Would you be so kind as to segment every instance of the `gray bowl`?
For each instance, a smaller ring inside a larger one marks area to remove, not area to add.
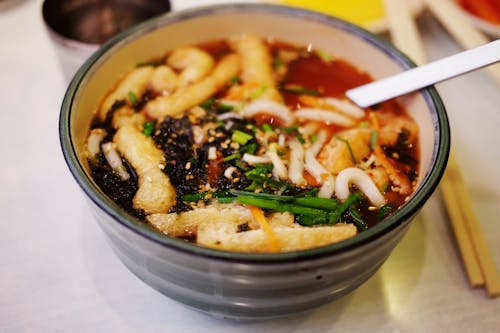
[[[60,118],[60,138],[63,152],[70,170],[85,194],[99,224],[106,235],[113,249],[125,265],[143,281],[167,296],[198,310],[220,317],[238,319],[260,319],[300,313],[339,298],[355,289],[377,271],[406,232],[412,219],[436,188],[446,165],[449,149],[449,128],[444,107],[435,89],[431,88],[399,98],[420,127],[421,162],[417,189],[409,201],[394,214],[375,226],[348,240],[335,244],[309,250],[277,254],[242,254],[204,248],[159,234],[121,209],[102,192],[91,179],[85,156],[85,142],[92,116],[107,89],[125,72],[139,62],[149,59],[177,46],[224,38],[239,31],[266,36],[298,44],[312,45],[345,59],[371,74],[373,78],[380,78],[414,66],[408,58],[379,38],[360,28],[341,20],[314,12],[274,5],[237,4],[201,8],[168,14],[135,27],[121,34],[106,44],[83,65],[72,80],[63,102]]]

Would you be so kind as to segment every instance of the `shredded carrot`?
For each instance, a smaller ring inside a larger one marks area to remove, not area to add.
[[[374,153],[376,157],[382,166],[386,171],[388,173],[389,177],[396,185],[400,187],[402,194],[409,194],[411,190],[411,186],[408,179],[397,170],[388,159],[387,157],[378,143],[376,139],[374,147]],[[372,128],[380,133],[380,127],[376,114],[370,111],[369,116],[372,124]]]
[[[230,100],[241,100],[249,98],[252,92],[260,86],[260,84],[256,82],[247,82],[240,85],[236,85],[229,88],[224,98]]]
[[[279,252],[280,248],[279,243],[269,223],[265,217],[263,212],[261,208],[253,206],[248,206],[254,218],[260,225],[264,231],[267,236],[269,245],[269,250],[272,252]]]

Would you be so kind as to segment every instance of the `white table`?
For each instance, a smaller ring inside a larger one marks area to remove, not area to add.
[[[53,48],[44,29],[40,13],[41,1],[2,0],[0,4],[0,233],[0,332],[241,332],[498,332],[500,328],[500,298],[490,300],[483,290],[473,290],[469,288],[441,200],[439,191],[434,195],[416,219],[407,235],[378,273],[359,289],[342,299],[297,317],[256,323],[239,323],[217,320],[186,308],[156,292],[127,271],[112,252],[84,202],[83,196],[64,163],[58,140],[58,119],[59,109],[66,85]],[[478,72],[438,85],[448,111],[453,133],[453,143],[487,239],[500,269],[500,176],[498,170],[500,163],[500,89],[485,73]],[[419,22],[430,59],[437,59],[458,51],[459,47],[432,17],[425,14]]]

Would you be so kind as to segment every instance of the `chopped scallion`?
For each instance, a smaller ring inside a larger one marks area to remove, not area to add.
[[[334,137],[346,144],[348,150],[352,161],[355,165],[357,163],[356,160],[356,159],[351,146],[348,140],[337,135],[334,135]]]
[[[252,91],[250,96],[251,96],[252,99],[256,99],[258,98],[267,90],[268,86],[264,84],[260,86]]]
[[[235,130],[233,133],[232,138],[231,138],[233,142],[235,142],[241,145],[245,145],[247,142],[253,138],[252,136],[246,133],[239,130]]]
[[[374,151],[376,147],[377,144],[378,132],[377,130],[373,130],[371,133],[370,144],[372,150]]]
[[[271,132],[273,131],[273,127],[269,124],[265,123],[262,126],[262,130],[265,132]]]
[[[308,95],[319,96],[320,94],[321,93],[317,90],[306,88],[299,86],[286,86],[282,88],[283,91],[296,94],[301,94]]]
[[[133,91],[129,91],[127,94],[127,96],[129,100],[132,104],[136,104],[138,100],[137,97]]]
[[[236,154],[232,154],[227,156],[223,159],[224,162],[228,162],[233,160],[241,158],[241,154],[239,153],[234,153]]]
[[[143,134],[146,136],[150,136],[154,133],[155,129],[155,122],[153,121],[148,121],[144,123],[143,128]]]

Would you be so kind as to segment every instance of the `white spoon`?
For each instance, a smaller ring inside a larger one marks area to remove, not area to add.
[[[346,91],[347,97],[361,107],[367,107],[384,101],[434,84],[494,63],[500,61],[500,39],[492,42],[418,67],[406,71],[395,75],[372,82]]]

